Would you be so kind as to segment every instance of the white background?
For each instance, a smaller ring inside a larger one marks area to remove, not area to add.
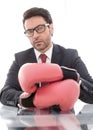
[[[55,34],[54,32],[53,40],[54,42],[63,46],[67,48],[74,48],[78,50],[79,54],[86,65],[91,75],[93,76],[93,62],[92,58],[93,52],[92,53],[93,47],[92,48],[93,40],[93,0],[1,0],[0,3],[0,89],[2,88],[6,78],[6,75],[11,64],[14,58],[14,53],[21,51],[30,47],[32,47],[31,46],[27,38],[25,37],[22,22],[22,16],[24,11],[34,6],[43,7],[49,10],[53,18],[54,24]]]

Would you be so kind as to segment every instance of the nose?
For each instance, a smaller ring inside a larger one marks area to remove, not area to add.
[[[37,30],[34,30],[33,38],[34,37],[38,37],[39,34],[35,31]]]

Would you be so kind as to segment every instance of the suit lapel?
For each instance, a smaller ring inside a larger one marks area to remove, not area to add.
[[[55,44],[53,44],[53,50],[51,62],[54,63],[61,65],[63,60],[64,54],[64,49],[63,48],[59,48],[61,47]]]
[[[32,63],[37,63],[37,61],[34,50],[32,47],[31,50],[29,52],[27,60]]]

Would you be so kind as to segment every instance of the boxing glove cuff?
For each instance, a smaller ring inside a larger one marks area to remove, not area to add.
[[[61,66],[61,69],[63,73],[64,77],[63,79],[72,79],[78,82],[79,82],[80,78],[80,76],[78,72],[76,71],[78,70],[73,69],[63,66]]]
[[[26,107],[35,107],[33,103],[33,99],[35,95],[36,92],[32,93],[29,97],[24,98],[20,98],[19,101],[21,106]]]

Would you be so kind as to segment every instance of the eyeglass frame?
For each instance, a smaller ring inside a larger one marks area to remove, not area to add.
[[[49,23],[44,23],[46,24],[41,24],[32,29],[25,30],[24,34],[28,37],[32,37],[34,35],[34,31],[36,31],[38,33],[43,33],[45,31],[45,27],[49,27]],[[40,27],[40,26],[44,27],[43,31],[38,32],[38,27]],[[26,33],[29,32],[28,34]],[[32,32],[31,33],[31,31],[32,31]]]

